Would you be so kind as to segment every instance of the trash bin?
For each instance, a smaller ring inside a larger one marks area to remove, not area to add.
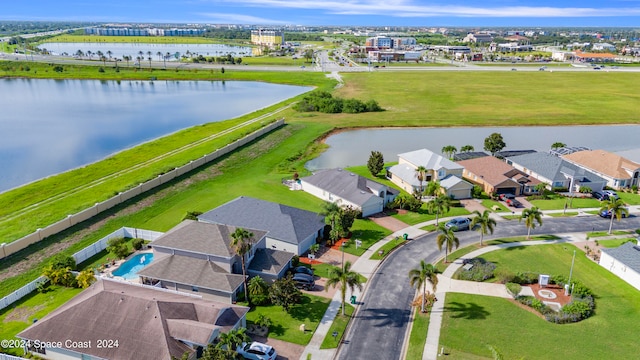
[[[357,296],[353,295],[350,298],[350,303],[352,304],[356,304],[356,297]]]
[[[408,240],[408,235],[409,234],[405,233],[403,234],[403,238],[405,241]]]

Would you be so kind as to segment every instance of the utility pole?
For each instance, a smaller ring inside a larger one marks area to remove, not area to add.
[[[572,262],[570,270],[570,274],[569,277],[568,282],[565,286],[565,295],[569,295],[569,290],[571,285],[571,281],[572,275],[575,259],[576,254],[576,250],[574,250],[573,255]]]

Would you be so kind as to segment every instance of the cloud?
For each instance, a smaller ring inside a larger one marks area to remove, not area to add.
[[[428,5],[408,0],[351,0],[341,1],[301,0],[296,1],[286,0],[221,0],[236,6],[242,6],[271,9],[275,8],[323,11],[328,14],[345,15],[374,15],[394,17],[413,17],[417,18],[432,17],[502,17],[525,18],[537,17],[542,18],[565,17],[594,17],[635,16],[640,15],[640,8],[633,7],[621,8],[566,7],[507,6],[483,7],[448,5]]]
[[[213,21],[221,23],[236,24],[289,24],[290,22],[283,21],[279,20],[269,19],[248,15],[243,14],[223,13],[214,13],[208,12],[206,13],[199,13],[196,15],[204,16],[211,19]]]

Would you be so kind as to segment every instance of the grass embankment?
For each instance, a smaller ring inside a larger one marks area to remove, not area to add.
[[[504,299],[453,293],[447,294],[440,343],[449,353],[448,359],[469,359],[468,354],[486,358],[492,356],[486,345],[491,344],[502,352],[505,358],[524,358],[540,359],[544,358],[565,359],[605,358],[612,357],[622,359],[637,357],[637,343],[633,337],[627,336],[627,329],[635,328],[640,319],[640,293],[622,280],[584,256],[576,256],[573,277],[583,283],[594,292],[597,304],[595,316],[578,323],[561,325],[550,323]],[[562,274],[567,276],[575,247],[568,244],[521,247],[487,253],[482,257],[499,265],[498,269],[505,268],[512,272],[527,271],[549,274]],[[536,339],[544,339],[544,346],[534,346]]]
[[[354,307],[348,304],[345,304],[345,314],[343,317],[341,310],[339,310],[330,327],[330,328],[321,345],[320,344],[320,349],[326,349],[337,348],[351,319],[351,317],[355,309]],[[338,334],[334,339],[333,334],[334,332]]]
[[[424,314],[420,312],[420,307],[413,310],[415,313],[409,339],[409,343],[406,356],[406,359],[422,359],[424,348],[426,341],[426,335],[428,330],[430,317],[429,314]]]

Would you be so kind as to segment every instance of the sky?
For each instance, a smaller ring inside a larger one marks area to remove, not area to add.
[[[0,20],[63,21],[84,21],[130,23],[198,23],[225,24],[331,26],[406,26],[429,27],[441,26],[530,27],[631,27],[640,28],[640,0],[584,0],[580,1],[558,0],[487,0],[483,1],[473,0],[91,0],[10,0],[3,4]]]

